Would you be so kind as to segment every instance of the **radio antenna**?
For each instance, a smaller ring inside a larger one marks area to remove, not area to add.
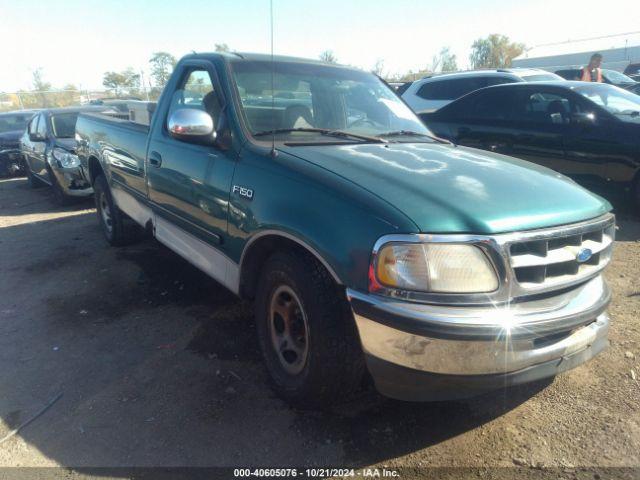
[[[277,154],[275,146],[275,92],[274,73],[275,69],[274,54],[274,28],[273,5],[273,0],[270,0],[270,44],[271,66],[271,79],[272,111],[271,113],[272,117],[272,143],[271,156],[276,158]]]

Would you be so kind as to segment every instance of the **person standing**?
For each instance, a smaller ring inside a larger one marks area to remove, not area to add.
[[[591,56],[589,64],[585,67],[582,68],[581,76],[580,79],[581,81],[602,83],[603,82],[601,66],[603,57],[600,53],[596,53]]]

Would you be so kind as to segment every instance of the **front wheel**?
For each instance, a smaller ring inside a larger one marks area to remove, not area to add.
[[[32,188],[39,188],[44,186],[44,183],[35,176],[31,170],[29,165],[26,161],[24,162],[25,172],[27,177],[28,185]]]
[[[75,199],[72,197],[66,194],[59,182],[52,169],[48,168],[49,175],[54,196],[55,203],[61,206],[66,206],[72,204]]]
[[[280,396],[296,406],[313,408],[326,406],[346,400],[350,394],[361,385],[364,371],[364,360],[356,328],[344,294],[321,264],[311,257],[297,253],[275,253],[266,263],[261,276],[256,299],[256,323],[261,350],[275,389]]]

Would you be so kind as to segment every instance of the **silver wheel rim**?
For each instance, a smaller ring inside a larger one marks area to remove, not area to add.
[[[307,360],[309,343],[308,326],[307,318],[301,303],[292,288],[286,285],[282,285],[274,291],[271,298],[268,321],[272,346],[284,370],[291,375],[297,375],[304,369]]]
[[[113,225],[111,213],[108,201],[107,200],[106,195],[103,191],[100,196],[99,204],[100,206],[100,211],[104,227],[109,234],[113,231]]]

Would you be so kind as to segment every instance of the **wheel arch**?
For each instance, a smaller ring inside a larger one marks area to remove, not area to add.
[[[96,155],[89,156],[87,161],[88,169],[89,180],[91,185],[93,185],[97,176],[104,173],[104,171],[101,162]]]
[[[255,234],[247,241],[241,254],[240,263],[239,293],[242,298],[254,298],[260,275],[261,268],[269,257],[277,251],[289,251],[293,250],[311,257],[320,263],[339,286],[344,284],[340,277],[329,261],[314,247],[304,240],[290,233],[278,230],[264,230]]]

